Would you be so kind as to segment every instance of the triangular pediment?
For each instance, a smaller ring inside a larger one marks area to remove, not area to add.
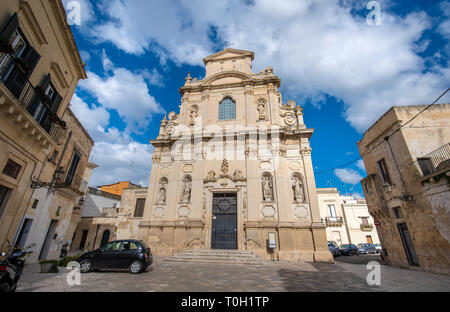
[[[212,61],[220,61],[230,59],[234,59],[247,57],[251,57],[251,60],[254,60],[254,53],[250,51],[236,49],[228,48],[211,55],[207,57],[203,60],[205,64]]]

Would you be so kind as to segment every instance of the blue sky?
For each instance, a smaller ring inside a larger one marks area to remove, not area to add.
[[[317,129],[311,140],[313,163],[317,173],[359,158],[356,142],[361,139],[363,132],[392,105],[430,104],[449,86],[450,76],[448,65],[450,29],[450,1],[380,1],[381,25],[367,25],[366,16],[371,12],[366,8],[368,1],[332,0],[280,0],[180,1],[103,0],[99,1],[78,0],[81,15],[74,15],[73,1],[63,0],[70,18],[80,17],[78,26],[71,19],[72,29],[89,77],[80,83],[72,101],[72,108],[96,142],[91,160],[99,165],[92,176],[91,185],[112,183],[118,180],[128,180],[147,186],[151,164],[152,146],[147,142],[158,135],[160,121],[166,113],[179,110],[180,96],[178,92],[188,72],[199,79],[204,77],[203,57],[227,47],[255,51],[253,70],[258,72],[270,65],[282,81],[281,91],[285,102],[291,98],[303,107],[306,126]],[[363,194],[359,181],[365,174],[363,166],[357,161],[346,167],[316,175],[317,187],[336,187],[343,193]],[[448,95],[439,102],[450,102]]]

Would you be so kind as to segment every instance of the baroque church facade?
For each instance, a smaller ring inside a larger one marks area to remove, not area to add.
[[[182,97],[179,113],[171,112],[161,122],[159,136],[150,142],[154,147],[153,162],[143,215],[138,225],[138,238],[147,241],[155,255],[175,255],[187,249],[232,249],[253,251],[262,257],[293,261],[332,262],[332,257],[327,247],[325,227],[320,218],[309,140],[314,131],[304,125],[302,108],[291,100],[284,104],[279,89],[281,82],[270,67],[256,74],[252,72],[253,52],[233,49],[226,49],[203,59],[207,73],[203,80],[193,79],[188,75],[185,84],[180,90]],[[276,249],[268,249],[268,233],[274,233],[276,238]]]

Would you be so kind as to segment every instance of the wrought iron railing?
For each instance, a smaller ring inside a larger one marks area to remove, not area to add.
[[[410,164],[413,168],[415,167],[419,172],[422,177],[425,177],[450,169],[450,143],[448,143],[435,150],[427,155],[422,157],[418,157],[416,161]]]
[[[29,82],[27,74],[21,67],[20,63],[8,54],[0,53],[0,80],[11,93],[18,101],[39,124],[53,139],[56,137],[59,127],[55,124],[55,117],[48,106],[43,103],[42,99],[42,95],[37,92],[35,87]]]
[[[82,177],[77,175],[72,175],[74,176],[67,175],[65,179],[62,181],[57,181],[56,186],[56,188],[70,188],[75,190],[83,194],[85,194],[87,190],[88,186],[88,184]]]
[[[374,224],[361,224],[360,227],[362,231],[372,231],[374,226],[372,225]]]
[[[342,225],[343,223],[343,217],[325,217],[325,222],[326,226],[333,227],[338,227]]]

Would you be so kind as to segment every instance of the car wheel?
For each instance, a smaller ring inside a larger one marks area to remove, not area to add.
[[[86,259],[80,262],[80,269],[81,273],[87,273],[91,271],[92,269],[92,265],[90,260]]]
[[[63,258],[67,256],[67,251],[65,250],[61,250],[60,257],[61,258]]]
[[[138,274],[142,272],[143,268],[143,266],[142,262],[138,260],[135,260],[130,264],[129,269],[130,273],[134,274]]]

